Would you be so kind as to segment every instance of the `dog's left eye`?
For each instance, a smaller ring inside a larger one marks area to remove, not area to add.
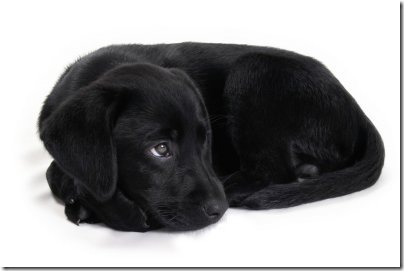
[[[151,152],[154,156],[159,157],[167,157],[171,156],[171,154],[169,150],[168,145],[165,143],[159,143],[158,145],[154,146],[151,150]]]

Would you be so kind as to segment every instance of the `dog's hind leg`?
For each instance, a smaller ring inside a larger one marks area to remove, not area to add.
[[[235,63],[226,80],[224,96],[228,109],[230,134],[240,160],[240,174],[236,174],[224,184],[230,205],[255,209],[284,208],[344,195],[362,190],[374,184],[380,175],[384,160],[384,149],[382,140],[376,129],[353,99],[336,78],[320,63],[313,59],[295,54],[278,52],[271,54],[251,54],[240,57]]]
[[[79,199],[78,199],[76,187],[74,183],[74,180],[61,170],[59,166],[53,161],[48,168],[46,175],[47,180],[50,188],[55,197],[62,201],[65,205],[65,213],[68,219],[75,224],[79,224],[80,222],[91,223],[98,223],[99,219],[91,212],[81,204]]]
[[[340,169],[352,163],[352,157],[358,132],[358,126],[353,104],[338,82],[317,62],[309,58],[292,54],[269,55],[265,54],[249,54],[239,58],[234,64],[226,80],[224,97],[228,112],[228,129],[240,161],[240,171],[223,183],[230,206],[246,206],[246,198],[250,198],[249,208],[271,208],[277,206],[290,206],[295,204],[294,199],[295,190],[289,190],[284,188],[294,187],[298,184],[308,186],[311,182],[316,187],[316,179],[321,178],[322,174]],[[266,190],[276,193],[281,187],[283,192],[279,199],[280,201],[287,197],[291,199],[277,205],[276,198],[269,204],[260,204],[262,196],[250,197],[251,195],[264,195],[265,193],[256,194],[255,192]],[[314,200],[316,195],[308,193],[307,198],[301,197],[301,202]]]

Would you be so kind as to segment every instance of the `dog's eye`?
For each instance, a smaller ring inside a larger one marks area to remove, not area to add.
[[[151,152],[154,156],[159,157],[167,157],[171,156],[171,154],[168,147],[166,143],[159,143],[158,145],[154,146],[151,150]]]

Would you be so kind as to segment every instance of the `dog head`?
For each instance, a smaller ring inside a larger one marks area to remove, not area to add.
[[[134,64],[120,66],[102,75],[99,79],[72,95],[41,125],[40,132],[46,148],[50,152],[62,169],[75,178],[79,186],[98,202],[106,202],[119,190],[142,208],[144,212],[164,226],[180,230],[196,229],[218,221],[228,207],[223,188],[212,169],[211,160],[211,140],[209,119],[201,95],[189,77],[182,71],[175,69],[167,69],[148,64]]]

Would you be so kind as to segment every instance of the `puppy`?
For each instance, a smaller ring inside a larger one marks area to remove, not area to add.
[[[384,149],[380,135],[361,109],[340,83],[323,65],[314,59],[291,52],[272,48],[224,44],[182,43],[176,44],[109,46],[98,50],[78,60],[65,71],[44,103],[39,119],[40,138],[54,159],[46,174],[52,192],[65,203],[65,211],[68,219],[76,223],[103,223],[115,229],[140,232],[163,227],[179,230],[197,229],[218,221],[229,206],[256,209],[283,208],[356,192],[374,184],[381,173],[384,159]]]

